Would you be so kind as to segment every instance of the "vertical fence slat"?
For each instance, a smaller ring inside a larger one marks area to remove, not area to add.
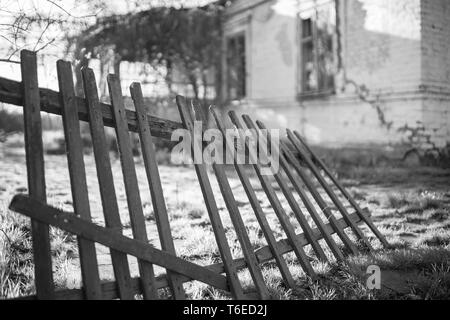
[[[255,254],[249,238],[243,221],[235,199],[224,168],[223,164],[213,163],[212,166],[218,182],[220,190],[231,218],[239,242],[251,276],[261,299],[266,300],[270,298],[270,295],[267,288]],[[195,115],[195,119],[202,122],[204,124],[203,129],[206,129],[207,118],[201,107],[194,103]]]
[[[134,238],[141,241],[148,242],[144,216],[135,167],[129,133],[123,97],[119,80],[115,75],[109,74],[107,79],[111,102],[112,107],[120,159],[121,163],[131,225]],[[138,259],[138,263],[144,299],[157,299],[158,295],[156,287],[153,265],[147,262]]]
[[[269,247],[276,262],[282,276],[287,285],[293,289],[295,286],[295,282],[282,255],[279,251],[277,242],[274,236],[270,226],[263,211],[243,165],[237,163],[236,159],[234,159],[234,166],[242,184],[253,210],[265,237]],[[217,127],[221,132],[224,137],[226,137],[226,130],[222,123],[222,119],[215,109],[210,109],[216,123]],[[227,153],[231,151],[234,147],[232,141],[225,140]]]
[[[321,168],[336,186],[354,208],[359,216],[369,227],[373,233],[377,236],[380,241],[385,247],[389,247],[389,243],[387,242],[385,238],[375,226],[370,218],[366,217],[359,205],[342,185],[335,177],[323,162],[311,149],[305,142],[298,132],[294,130],[294,133],[297,138],[302,144],[310,154],[316,163],[318,163]]]
[[[249,150],[250,159],[270,203],[279,220],[282,227],[285,232],[287,237],[292,244],[295,253],[303,270],[311,277],[315,279],[316,275],[302,246],[299,242],[294,229],[290,222],[288,217],[277,196],[276,193],[267,177],[261,173],[261,169],[249,148],[248,143],[243,138],[241,141],[245,149]],[[238,129],[243,129],[243,127],[234,111],[230,111],[229,114],[231,120]],[[268,155],[262,155],[265,157]]]
[[[174,244],[168,215],[166,206],[160,177],[157,162],[155,156],[155,151],[152,137],[151,136],[150,129],[147,118],[147,114],[145,110],[142,91],[139,83],[133,83],[130,88],[130,92],[134,103],[137,119],[138,133],[140,138],[142,151],[147,178],[149,184],[152,203],[162,249],[176,256],[176,250]],[[185,299],[185,292],[183,286],[183,282],[180,275],[167,270],[167,279],[174,299],[179,300]]]
[[[46,191],[43,147],[42,136],[42,129],[40,111],[40,100],[37,71],[37,61],[35,52],[24,50],[21,53],[21,70],[23,89],[24,125],[28,188],[29,196],[44,203],[46,202]],[[54,298],[54,289],[49,231],[49,226],[32,220],[31,222],[33,249],[33,255],[35,267],[35,283],[37,295],[39,299],[50,299]]]
[[[219,249],[230,286],[231,293],[235,299],[243,299],[245,296],[237,274],[237,269],[234,264],[221,219],[218,210],[217,206],[207,172],[204,164],[194,164],[196,172],[200,185],[207,209],[214,232],[217,244]],[[194,130],[190,109],[185,98],[177,95],[177,103],[179,111],[184,126],[193,136]],[[194,151],[194,142],[192,138],[192,151]]]
[[[308,167],[319,182],[330,198],[336,206],[340,212],[346,223],[350,226],[354,233],[362,242],[367,248],[372,249],[372,248],[369,242],[366,238],[363,233],[349,217],[349,214],[346,209],[340,201],[335,194],[330,188],[327,183],[311,160],[303,151],[301,146],[291,130],[287,129],[286,131],[289,139],[296,149],[299,154],[305,162]]]
[[[283,177],[280,173],[274,175],[276,180],[293,211],[306,237],[309,241],[313,249],[316,253],[319,260],[326,262],[327,258],[323,250],[318,242],[314,238],[312,230],[298,204]],[[248,115],[243,115],[243,118],[248,128],[258,130],[254,123]],[[282,167],[284,159],[280,155],[279,150],[273,149],[272,159],[277,156]],[[267,132],[267,140],[260,142],[263,144],[271,143],[271,136],[269,132]]]
[[[71,63],[60,60],[57,63],[57,68],[60,96],[60,101],[62,109],[62,117],[66,144],[68,164],[74,211],[74,212],[87,221],[91,221],[91,216],[86,178],[85,166],[83,156],[83,146],[81,138],[79,121],[71,67]],[[81,271],[85,295],[87,299],[102,299],[102,294],[96,252],[94,243],[78,237],[78,241]]]
[[[112,174],[108,147],[106,143],[103,120],[98,95],[95,77],[92,69],[84,68],[82,74],[84,88],[87,104],[93,147],[101,198],[106,226],[114,229],[120,234],[122,229]],[[130,271],[126,254],[110,249],[115,278],[119,291],[119,295],[121,299],[133,299]]]

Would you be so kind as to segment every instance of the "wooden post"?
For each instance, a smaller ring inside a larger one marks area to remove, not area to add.
[[[83,156],[83,146],[81,138],[78,113],[75,97],[75,93],[71,67],[71,63],[60,60],[57,63],[58,80],[60,93],[60,99],[63,112],[62,117],[65,135],[69,173],[73,202],[74,212],[87,221],[91,221],[91,215],[86,178],[85,166]],[[80,258],[80,263],[84,289],[87,299],[102,299],[100,280],[96,252],[94,243],[78,237],[78,241]]]
[[[42,129],[40,111],[40,99],[37,72],[37,61],[35,52],[24,50],[21,53],[21,70],[23,89],[24,125],[28,188],[29,196],[39,201],[46,202],[46,188],[44,168],[44,158],[42,136]],[[54,296],[54,288],[52,267],[51,250],[48,225],[32,220],[31,222],[33,249],[33,255],[35,267],[35,283],[37,295],[39,299],[52,299]]]

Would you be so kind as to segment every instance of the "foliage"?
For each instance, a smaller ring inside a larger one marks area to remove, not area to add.
[[[22,114],[18,113],[12,113],[8,112],[5,110],[0,110],[0,131],[5,133],[3,134],[7,134],[15,132],[23,132],[23,125]]]
[[[207,83],[208,75],[220,68],[221,44],[221,25],[220,14],[223,7],[215,5],[211,5],[200,8],[183,8],[179,9],[168,7],[156,7],[146,11],[124,15],[115,15],[99,19],[96,24],[83,32],[76,40],[78,49],[83,51],[83,55],[100,55],[112,47],[117,59],[125,61],[142,61],[147,62],[154,66],[163,66],[167,68],[167,74],[166,78],[169,88],[175,82],[175,72],[180,73],[192,86],[196,99],[200,94],[200,87]]]

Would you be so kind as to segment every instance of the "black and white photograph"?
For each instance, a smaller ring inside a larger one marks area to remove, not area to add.
[[[316,313],[328,308],[323,301],[364,302],[367,307],[385,301],[450,301],[450,0],[0,0],[0,305],[19,311],[18,300],[138,300],[173,319],[230,318],[274,319],[290,308],[300,317],[303,304],[315,306]]]

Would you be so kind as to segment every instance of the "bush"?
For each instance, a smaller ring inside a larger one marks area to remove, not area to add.
[[[0,131],[1,131],[7,134],[9,133],[16,132],[22,132],[24,131],[23,120],[23,115],[20,113],[11,113],[5,110],[0,110]]]

